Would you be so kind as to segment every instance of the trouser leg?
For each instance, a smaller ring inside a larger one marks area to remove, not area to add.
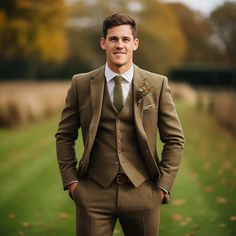
[[[118,206],[119,212],[118,216],[125,235],[126,236],[157,236],[159,231],[160,209],[160,202],[161,202],[159,194],[156,187],[149,181],[147,181],[137,188],[130,185],[120,185],[118,192]]]
[[[116,210],[116,193],[117,191],[116,186],[113,185],[106,189],[103,188],[93,181],[88,179],[81,181],[78,186],[74,195],[75,196],[76,210],[76,228],[77,236],[112,236],[116,221],[117,217],[115,212]]]

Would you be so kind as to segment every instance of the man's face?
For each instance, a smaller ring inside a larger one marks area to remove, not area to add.
[[[133,51],[134,51],[138,48],[139,42],[137,38],[135,40],[132,33],[130,25],[122,25],[118,26],[115,26],[109,29],[108,28],[107,37],[105,38],[101,38],[100,43],[102,49],[106,51],[107,62],[109,67],[115,72],[123,73],[124,72],[128,70],[132,64],[133,56]]]

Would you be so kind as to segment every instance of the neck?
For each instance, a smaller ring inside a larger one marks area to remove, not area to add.
[[[108,61],[107,63],[109,68],[114,72],[120,75],[121,74],[122,74],[126,72],[131,68],[132,64],[132,61],[130,64],[126,65],[120,65],[110,64]]]

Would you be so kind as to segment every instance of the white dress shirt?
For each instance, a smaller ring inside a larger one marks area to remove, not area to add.
[[[121,85],[122,86],[123,100],[123,104],[124,104],[128,96],[129,91],[131,86],[134,73],[134,68],[133,63],[129,70],[122,74],[119,75],[122,76],[124,79]],[[106,77],[108,91],[112,102],[113,102],[114,92],[115,82],[113,78],[119,74],[113,72],[108,66],[106,62],[105,69],[105,79]]]

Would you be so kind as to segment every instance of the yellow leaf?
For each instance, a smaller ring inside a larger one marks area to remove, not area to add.
[[[20,231],[18,231],[17,235],[20,236],[24,236],[25,235],[24,232]]]
[[[68,219],[69,218],[69,214],[65,212],[60,212],[58,216],[60,219]]]
[[[23,222],[22,224],[24,228],[30,228],[31,226],[31,224],[27,222]]]
[[[171,215],[171,219],[175,221],[181,221],[183,219],[183,215],[182,215],[178,213],[175,213]]]
[[[7,216],[11,219],[15,219],[16,217],[17,216],[13,213],[11,213]]]
[[[230,221],[235,222],[236,222],[236,215],[234,215],[230,217]]]
[[[186,203],[186,199],[178,199],[174,200],[173,204],[176,206],[181,206],[185,204]]]
[[[220,204],[226,204],[227,203],[227,199],[223,197],[217,197],[216,200],[217,203]]]
[[[210,193],[213,192],[213,187],[209,186],[207,186],[204,188],[204,192]]]

